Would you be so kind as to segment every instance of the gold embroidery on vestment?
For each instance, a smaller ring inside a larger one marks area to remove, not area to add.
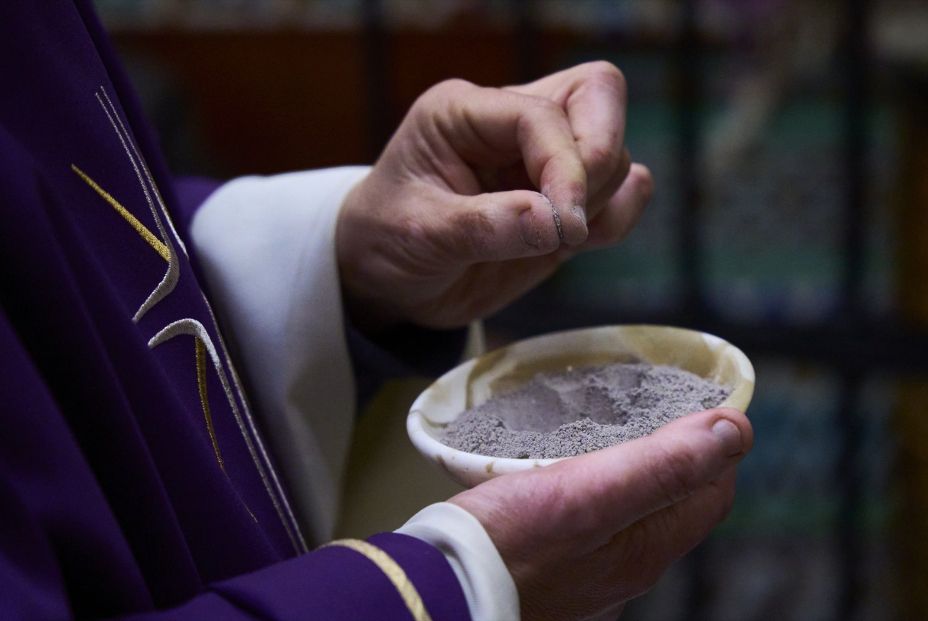
[[[360,553],[377,566],[391,582],[397,590],[415,621],[431,621],[431,618],[417,590],[399,564],[380,548],[366,541],[355,539],[341,539],[329,543],[322,547],[335,546],[346,547]]]
[[[223,460],[215,432],[208,399],[206,367],[206,353],[205,348],[202,342],[198,337],[194,337],[195,347],[195,356],[198,390],[200,400],[202,409],[205,419],[207,429],[218,464],[223,471],[225,470]]]
[[[240,411],[228,379],[210,336],[202,324],[194,319],[183,319],[170,323],[149,340],[149,347],[153,348],[179,333],[188,333],[197,337],[197,378],[199,394],[213,448],[221,469],[227,476],[213,427],[206,389],[206,359],[210,358],[232,411],[233,416],[267,493],[296,552],[307,552],[308,547],[288,500],[255,426],[233,364],[220,333],[219,342],[241,404]],[[95,96],[114,131],[131,165],[163,240],[158,237],[76,165],[71,165],[72,170],[118,212],[133,228],[169,265],[163,278],[131,319],[136,323],[154,306],[172,292],[179,278],[180,272],[174,245],[159,215],[159,208],[176,242],[186,254],[184,244],[177,232],[159,189],[131,134],[102,84]],[[239,495],[243,506],[257,524],[259,520]],[[218,327],[209,304],[203,297],[214,327],[218,331]]]
[[[162,279],[138,309],[133,317],[133,321],[138,322],[150,310],[174,290],[179,277],[179,268],[172,242],[168,236],[147,186],[143,179],[136,159],[133,155],[134,147],[130,149],[134,144],[114,107],[110,110],[98,91],[95,96],[115,133],[131,165],[142,190],[161,238],[167,247],[169,256],[167,269]],[[100,91],[106,91],[101,85]]]
[[[71,169],[100,196],[115,209],[124,220],[166,261],[170,262],[170,252],[166,244],[159,239],[141,222],[116,199],[102,188],[80,168],[71,163]]]

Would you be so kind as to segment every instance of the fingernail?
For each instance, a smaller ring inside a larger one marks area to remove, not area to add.
[[[561,242],[564,242],[565,237],[559,212],[557,208],[552,203],[551,205],[552,215],[558,237]]]
[[[733,457],[738,455],[743,451],[741,433],[738,427],[733,423],[725,419],[720,419],[712,426],[712,431],[719,440],[728,457]]]
[[[524,243],[534,248],[540,247],[540,234],[531,209],[527,209],[519,214],[520,236]]]
[[[543,188],[542,192],[538,193],[541,198],[545,201],[551,210],[553,222],[560,242],[563,242],[565,238],[560,215],[558,208],[554,204],[552,200],[548,196],[546,189]]]
[[[583,206],[577,205],[571,207],[571,213],[585,226],[587,225],[587,221],[586,212]]]

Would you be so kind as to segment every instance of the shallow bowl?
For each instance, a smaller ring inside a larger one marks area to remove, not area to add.
[[[419,452],[442,468],[458,483],[470,487],[496,476],[551,464],[560,459],[504,458],[465,452],[444,445],[440,439],[443,428],[466,410],[479,405],[494,395],[516,389],[540,372],[557,372],[575,368],[619,362],[643,362],[677,367],[732,388],[731,394],[720,406],[746,411],[753,393],[755,377],[751,362],[738,348],[715,336],[697,331],[665,326],[639,325],[618,325],[558,332],[517,342],[461,364],[442,376],[421,393],[412,405],[407,420],[408,435]]]

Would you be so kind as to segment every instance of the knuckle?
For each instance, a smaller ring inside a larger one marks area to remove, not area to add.
[[[460,231],[462,241],[465,247],[465,252],[476,257],[488,255],[492,249],[492,243],[494,235],[494,228],[491,218],[481,211],[467,210],[453,216],[452,230]]]
[[[446,94],[457,94],[464,90],[474,87],[474,84],[462,78],[449,78],[438,83],[428,90]]]
[[[692,476],[698,469],[694,459],[688,450],[670,450],[666,448],[660,448],[653,459],[652,471],[658,492],[666,504],[673,505],[689,496],[692,491]]]
[[[586,158],[590,167],[597,170],[610,171],[620,168],[621,162],[621,155],[615,147],[615,142],[613,138],[608,144],[591,145],[588,149]]]
[[[405,217],[399,218],[395,226],[396,227],[395,238],[399,240],[399,247],[403,249],[408,257],[411,257],[417,253],[419,249],[430,243],[432,236],[432,232],[420,219],[406,215]]]
[[[654,191],[654,182],[653,177],[649,169],[644,166],[640,166],[639,172],[636,176],[637,192],[643,199],[645,203],[649,202],[653,195]]]
[[[435,104],[455,99],[461,95],[463,91],[475,86],[471,83],[461,78],[452,78],[441,81],[435,84],[422,93],[413,105],[414,108],[420,109],[424,107],[429,108]]]
[[[623,73],[617,66],[610,62],[602,60],[587,63],[584,67],[585,71],[588,78],[605,84],[615,88],[624,96],[627,86],[625,77]]]

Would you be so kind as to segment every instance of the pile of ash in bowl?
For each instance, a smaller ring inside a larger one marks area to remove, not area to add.
[[[616,363],[607,365],[579,368],[553,373],[539,373],[519,389],[494,396],[484,403],[465,412],[445,428],[441,442],[460,450],[489,456],[521,458],[553,458],[574,456],[647,435],[663,425],[681,416],[718,406],[730,395],[730,389],[679,368],[641,363]]]

